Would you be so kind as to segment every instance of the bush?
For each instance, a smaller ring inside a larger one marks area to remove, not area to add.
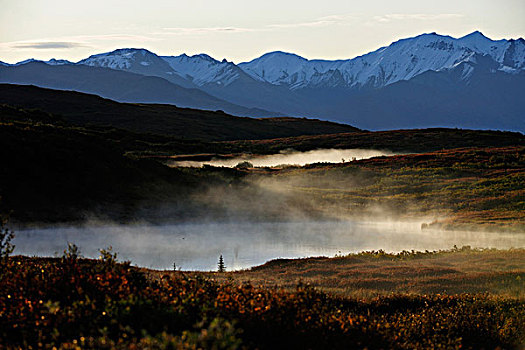
[[[144,274],[141,269],[131,267],[128,263],[117,263],[112,252],[103,260],[11,257],[8,272],[0,277],[0,344],[8,348],[53,348],[119,349],[138,348],[165,349],[176,348],[185,349],[198,348],[233,349],[241,347],[267,349],[290,348],[493,348],[516,348],[525,341],[525,309],[521,300],[509,300],[481,295],[390,296],[366,300],[331,297],[304,285],[298,285],[296,291],[288,292],[273,288],[255,287],[249,284],[235,285],[231,282],[220,284],[206,279],[197,274],[177,273],[161,276]]]
[[[243,169],[252,168],[254,167],[252,163],[247,161],[242,161],[244,162],[240,162],[234,167],[238,169]]]

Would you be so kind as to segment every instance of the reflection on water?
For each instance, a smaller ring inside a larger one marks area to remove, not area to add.
[[[240,269],[258,265],[275,258],[290,258],[316,256],[331,256],[367,250],[377,250],[382,249],[389,252],[398,252],[402,250],[430,250],[449,249],[456,245],[460,247],[464,245],[475,247],[504,249],[514,247],[525,248],[525,234],[426,230],[421,231],[419,223],[382,223],[378,224],[344,221],[302,221],[304,222],[238,223],[221,223],[179,224],[159,226],[143,225],[121,225],[91,226],[76,228],[53,228],[20,230],[15,233],[15,254],[46,256],[61,255],[68,242],[77,244],[85,257],[98,258],[98,249],[113,246],[114,251],[119,252],[119,260],[130,260],[134,265],[163,269],[172,269],[173,263],[185,270],[215,270],[219,255],[223,255],[227,269]]]

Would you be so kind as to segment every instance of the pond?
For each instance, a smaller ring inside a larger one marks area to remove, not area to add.
[[[398,252],[402,250],[436,250],[469,245],[473,247],[506,249],[525,247],[525,234],[484,232],[421,230],[418,222],[406,223],[397,222],[381,223],[342,221],[289,221],[285,222],[213,222],[163,225],[88,225],[80,227],[63,227],[16,230],[14,242],[16,246],[14,254],[45,256],[60,256],[69,242],[79,246],[83,256],[93,258],[99,257],[98,249],[112,246],[120,260],[130,260],[133,265],[159,269],[172,269],[174,264],[183,270],[215,270],[219,256],[223,255],[227,270],[243,269],[262,264],[271,259],[335,255],[382,249],[388,252]]]

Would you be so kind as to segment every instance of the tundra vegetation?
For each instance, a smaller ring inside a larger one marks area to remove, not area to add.
[[[0,277],[0,341],[4,348],[111,349],[148,348],[153,349],[185,349],[204,348],[225,349],[248,348],[387,348],[398,349],[433,348],[517,348],[525,342],[525,310],[523,298],[503,297],[497,293],[455,294],[437,294],[398,293],[372,297],[344,297],[320,291],[305,283],[298,283],[293,287],[265,286],[239,280],[234,273],[226,272],[209,274],[167,271],[151,271],[131,266],[129,262],[120,263],[110,249],[103,250],[100,260],[83,259],[76,247],[70,245],[61,258],[32,258],[17,256],[8,259],[6,271]],[[373,252],[332,259],[328,263],[338,267],[346,260],[363,259],[377,266],[384,264],[384,274],[391,272],[391,261],[416,263],[429,259],[439,259],[444,256],[466,260],[462,254],[474,254],[475,260],[485,257],[508,260],[519,257],[513,277],[523,293],[523,271],[524,251],[502,252],[462,252],[406,253],[395,255]],[[252,271],[256,274],[267,268],[291,270],[290,265],[304,265],[304,261],[273,262]],[[412,274],[423,276],[430,271],[421,269]],[[461,276],[455,275],[460,286]]]

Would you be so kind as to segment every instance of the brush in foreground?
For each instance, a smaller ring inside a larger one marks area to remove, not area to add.
[[[363,300],[330,296],[300,283],[294,291],[259,287],[248,284],[237,285],[232,282],[218,283],[197,274],[173,273],[156,278],[127,263],[119,263],[111,251],[103,249],[100,261],[79,258],[77,250],[71,249],[61,258],[36,258],[12,257],[4,264],[0,278],[0,343],[9,348],[148,348],[155,349],[178,348],[215,348],[219,349],[250,348],[436,348],[514,348],[525,342],[525,309],[522,301],[484,295],[411,295],[394,295]]]

